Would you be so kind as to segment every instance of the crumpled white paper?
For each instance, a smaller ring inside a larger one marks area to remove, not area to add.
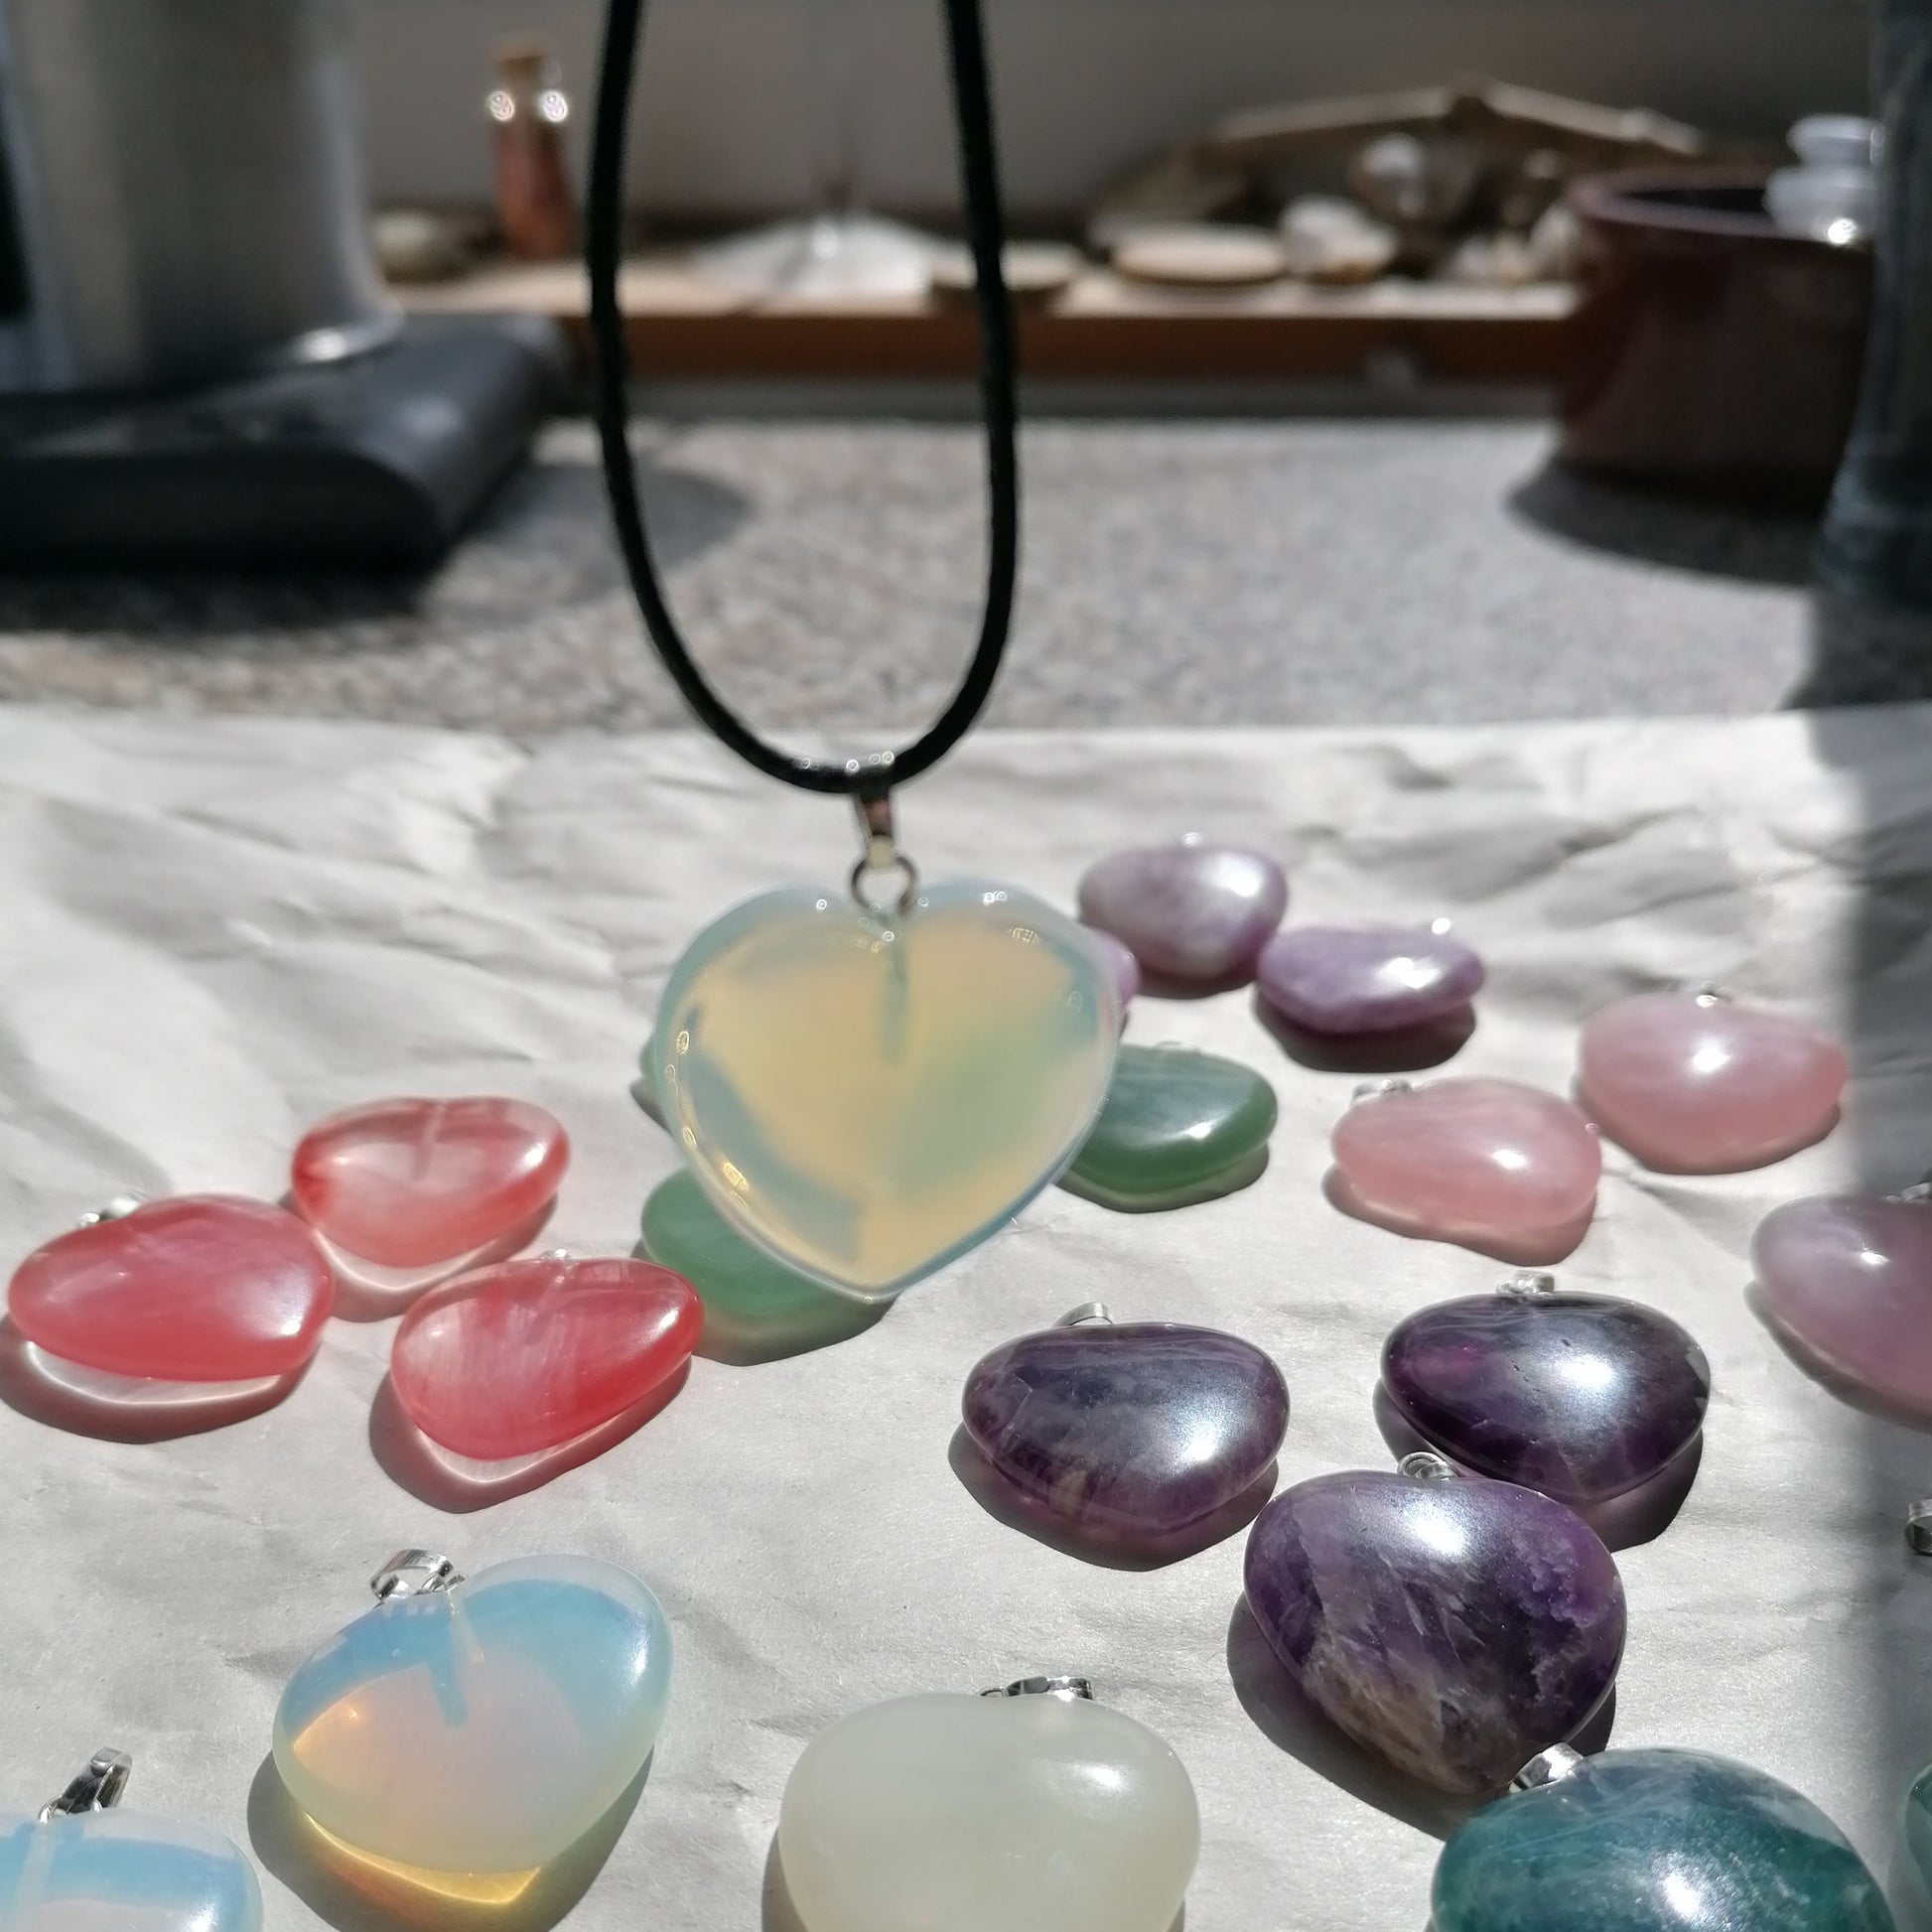
[[[1090,1566],[994,1520],[948,1466],[962,1378],[983,1350],[1097,1297],[1125,1317],[1200,1319],[1254,1338],[1282,1362],[1294,1397],[1282,1481],[1391,1459],[1371,1407],[1381,1337],[1408,1311],[1497,1280],[1496,1263],[1346,1220],[1321,1195],[1326,1134],[1356,1076],[1293,1063],[1240,995],[1136,1005],[1129,1037],[1205,1045],[1267,1071],[1283,1104],[1269,1172],[1238,1197],[1166,1215],[1122,1216],[1052,1189],[1002,1235],[838,1347],[749,1368],[701,1359],[669,1408],[602,1458],[482,1511],[429,1484],[373,1413],[391,1324],[332,1321],[315,1367],[283,1406],[224,1430],[144,1444],[89,1440],[0,1408],[1,1804],[38,1806],[101,1743],[135,1753],[133,1804],[216,1825],[255,1851],[274,1928],[387,1923],[300,1851],[263,1764],[278,1688],[307,1650],[366,1604],[365,1578],[395,1546],[434,1545],[471,1570],[516,1554],[579,1550],[631,1567],[662,1596],[678,1643],[671,1718],[635,1811],[601,1867],[492,1922],[540,1926],[572,1891],[585,1932],[794,1926],[766,1864],[781,1789],[804,1740],[845,1710],[897,1694],[1071,1670],[1173,1742],[1198,1786],[1205,1835],[1185,1932],[1418,1932],[1444,1813],[1296,1712],[1238,1608],[1241,1538],[1152,1573]],[[1417,732],[984,734],[900,801],[901,836],[927,875],[993,873],[1068,905],[1081,869],[1106,849],[1193,830],[1279,852],[1294,878],[1291,920],[1449,916],[1491,962],[1478,1030],[1454,1065],[1566,1087],[1581,1019],[1631,989],[1715,978],[1844,1028],[1859,1068],[1844,1125],[1829,1142],[1767,1172],[1706,1180],[1647,1175],[1611,1149],[1597,1221],[1564,1276],[1666,1308],[1703,1340],[1717,1379],[1701,1473],[1674,1524],[1621,1558],[1632,1614],[1613,1741],[1691,1745],[1745,1757],[1810,1792],[1883,1869],[1897,1794],[1932,1747],[1932,1568],[1905,1550],[1901,1511],[1932,1479],[1926,1439],[1844,1406],[1794,1367],[1746,1306],[1748,1231],[1779,1199],[1844,1183],[1893,1188],[1932,1164],[1932,714],[1912,709],[1770,719]],[[302,1127],[341,1104],[397,1091],[522,1093],[564,1117],[577,1152],[546,1245],[623,1252],[672,1151],[626,1095],[657,988],[687,935],[734,899],[780,881],[841,882],[857,838],[842,808],[762,782],[696,738],[504,740],[363,726],[61,715],[0,712],[0,1248],[8,1262],[118,1190],[224,1189],[276,1196]]]

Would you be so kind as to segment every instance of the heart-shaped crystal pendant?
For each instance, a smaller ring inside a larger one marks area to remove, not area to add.
[[[786,1889],[807,1932],[1170,1932],[1194,1868],[1199,1843],[1198,1805],[1187,1772],[1165,1739],[1126,1715],[1095,1703],[1081,1679],[1031,1679],[983,1696],[932,1694],[900,1698],[856,1712],[822,1731],[799,1757],[783,1793],[776,1842]]]
[[[332,1841],[351,1854],[412,1873],[509,1874],[539,1869],[590,1830],[641,1771],[663,1723],[671,1676],[671,1638],[660,1604],[640,1580],[614,1566],[582,1557],[538,1556],[496,1565],[466,1582],[444,1558],[402,1551],[372,1580],[379,1601],[297,1668],[284,1691],[275,1718],[273,1748],[278,1771],[295,1805]]]
[[[1752,1258],[1763,1312],[1814,1361],[1913,1416],[1932,1418],[1932,1189],[1921,1183],[1894,1197],[1813,1196],[1786,1203],[1770,1212],[1752,1236]]]
[[[1432,1899],[1434,1932],[1893,1932],[1894,1920],[1877,1881],[1833,1822],[1800,1793],[1752,1767],[1705,1752],[1669,1748],[1613,1749],[1588,1758],[1565,1749],[1550,1750],[1522,1768],[1513,1793],[1478,1811],[1451,1836],[1437,1863]]]
[[[579,1258],[558,1254],[472,1271],[418,1301],[401,1320],[392,1345],[390,1372],[398,1400],[411,1421],[432,1441],[462,1456],[488,1462],[541,1454],[615,1422],[644,1402],[684,1367],[700,1335],[704,1311],[690,1284],[668,1270],[635,1260]]]
[[[1614,1001],[1591,1016],[1582,1031],[1578,1084],[1581,1103],[1604,1133],[1652,1170],[1689,1174],[1747,1171],[1784,1158],[1826,1136],[1835,1123],[1847,1078],[1847,1055],[1839,1043],[1806,1020],[1733,1000],[1709,986],[1699,992],[1642,994]]]
[[[794,1269],[866,1300],[890,1297],[973,1247],[1051,1181],[1081,1144],[1106,1094],[1122,1013],[1112,972],[1073,922],[1019,891],[957,880],[912,895],[887,911],[852,898],[789,889],[741,904],[697,936],[676,966],[658,1007],[651,1073],[664,1120],[711,1198],[743,1234]]]
[[[0,1923],[10,1932],[255,1932],[263,1917],[260,1888],[249,1861],[226,1837],[201,1826],[117,1809],[131,1766],[124,1752],[100,1751],[68,1789],[33,1818],[0,1814]]]
[[[1277,1496],[1254,1521],[1245,1558],[1246,1601],[1271,1648],[1311,1701],[1355,1740],[1430,1786],[1461,1796],[1491,1796],[1535,1753],[1570,1738],[1594,1713],[1613,1686],[1625,1634],[1624,1594],[1614,1560],[1592,1530],[1568,1507],[1534,1491],[1478,1477],[1458,1477],[1441,1456],[1405,1456],[1399,1474],[1355,1470],[1307,1480]]]
[[[1658,1476],[1698,1441],[1712,1386],[1705,1352],[1677,1322],[1637,1303],[1595,1294],[1560,1292],[1552,1276],[1524,1271],[1491,1295],[1462,1298],[1425,1309],[1399,1324],[1384,1344],[1383,1382],[1395,1410],[1422,1439],[1464,1468],[1576,1504],[1620,1495]]]
[[[95,1398],[141,1400],[143,1385],[219,1393],[245,1384],[267,1387],[300,1371],[315,1351],[335,1294],[331,1269],[310,1231],[294,1215],[265,1203],[229,1196],[186,1195],[150,1202],[122,1199],[25,1258],[7,1290],[10,1317],[57,1379]]]
[[[1125,1546],[1161,1546],[1233,1503],[1270,1471],[1287,1430],[1290,1395],[1280,1371],[1267,1355],[1245,1340],[1215,1329],[1163,1322],[1114,1323],[1097,1303],[1071,1311],[1061,1325],[1009,1342],[986,1356],[968,1376],[963,1401],[965,1429],[988,1462],[1015,1494],[1086,1535]]]

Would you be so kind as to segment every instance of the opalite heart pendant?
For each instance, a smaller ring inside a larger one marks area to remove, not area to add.
[[[1243,1496],[1270,1470],[1285,1436],[1290,1398],[1280,1370],[1261,1350],[1235,1336],[1211,1328],[1156,1322],[1114,1324],[1096,1304],[1072,1311],[1062,1325],[1009,1342],[986,1356],[969,1374],[963,1398],[964,1426],[984,1457],[1015,1494],[1083,1534],[1126,1547],[1162,1547]]]
[[[689,1283],[666,1269],[631,1260],[584,1259],[559,1255],[483,1268],[461,1277],[418,1302],[403,1318],[393,1340],[390,1373],[402,1409],[427,1438],[462,1456],[489,1462],[541,1454],[611,1424],[645,1402],[688,1362],[702,1327],[702,1308]]]
[[[292,1162],[291,1195],[299,1213],[350,1262],[399,1271],[458,1270],[535,1223],[555,1196],[569,1163],[569,1142],[562,1125],[546,1110],[524,1100],[483,1096],[447,1099],[396,1098],[356,1107],[313,1126],[298,1145]]]
[[[1585,1109],[1605,1134],[1654,1171],[1689,1173],[1736,1173],[1774,1162],[1824,1137],[1835,1122],[1848,1074],[1845,1050],[1821,1030],[1792,1016],[1732,1001],[1713,988],[1696,994],[1646,994],[1614,1001],[1594,1015],[1583,1029],[1578,1088]]]
[[[1032,1679],[984,1697],[940,1694],[906,1697],[861,1710],[823,1730],[802,1753],[784,1790],[776,1840],[786,1887],[805,1932],[1170,1932],[1198,1858],[1199,1820],[1192,1784],[1171,1745],[1135,1720],[1096,1703],[1078,1679]]]
[[[1078,888],[1079,916],[1089,925],[1114,935],[1132,951],[1145,973],[1184,985],[1210,987],[1251,978],[1259,952],[1284,915],[1289,890],[1280,866],[1260,854],[1186,839],[1168,847],[1127,850],[1106,856],[1087,871]]]
[[[1484,982],[1484,963],[1474,951],[1449,935],[1445,921],[1429,928],[1301,926],[1277,933],[1262,951],[1257,970],[1258,992],[1267,1006],[1294,1025],[1318,1035],[1345,1036],[1392,1032],[1440,1022],[1465,1008]]]
[[[787,890],[740,905],[694,939],[675,969],[658,1008],[652,1075],[664,1117],[693,1171],[732,1225],[793,1269],[868,1300],[891,1296],[975,1246],[1052,1180],[1083,1140],[1106,1094],[1122,1015],[1112,973],[1074,923],[1025,894],[962,880],[924,890],[901,910],[880,911],[850,898]]]
[[[1383,1383],[1397,1412],[1423,1440],[1464,1468],[1574,1503],[1599,1501],[1656,1478],[1698,1440],[1710,1394],[1710,1369],[1703,1350],[1674,1320],[1638,1304],[1601,1295],[1560,1292],[1549,1275],[1521,1274],[1492,1295],[1463,1298],[1428,1308],[1404,1321],[1390,1334],[1383,1353]]]
[[[219,1389],[291,1377],[314,1355],[335,1291],[329,1265],[307,1227],[283,1209],[231,1196],[188,1195],[146,1203],[123,1201],[36,1250],[16,1270],[8,1291],[9,1314],[64,1382],[74,1383],[66,1367],[128,1381]],[[120,1392],[107,1384],[86,1386],[86,1393],[109,1397]]]
[[[1591,1758],[1557,1750],[1524,1769],[1518,1790],[1479,1811],[1451,1836],[1438,1863],[1433,1889],[1434,1932],[1893,1932],[1894,1921],[1878,1883],[1832,1821],[1797,1791],[1742,1763],[1693,1750],[1611,1749]]]
[[[1502,1079],[1450,1077],[1416,1085],[1393,1079],[1365,1089],[1334,1129],[1331,1142],[1341,1205],[1404,1232],[1461,1243],[1518,1263],[1559,1261],[1577,1245],[1592,1214],[1602,1164],[1598,1142],[1579,1110],[1553,1094]]]
[[[1813,1358],[1887,1402],[1918,1416],[1932,1418],[1932,1202],[1923,1186],[1896,1197],[1817,1196],[1786,1203],[1768,1215],[1753,1234],[1752,1258],[1763,1311]]]
[[[444,1559],[414,1551],[399,1553],[373,1581],[379,1601],[300,1666],[283,1692],[274,1726],[274,1761],[295,1805],[338,1845],[389,1867],[417,1873],[504,1874],[538,1869],[589,1831],[634,1779],[650,1753],[664,1717],[672,1673],[669,1629],[653,1592],[626,1571],[582,1557],[534,1557],[493,1566],[465,1582]]]
[[[1306,1480],[1276,1497],[1254,1522],[1245,1559],[1246,1600],[1270,1646],[1310,1700],[1345,1732],[1404,1772],[1446,1792],[1477,1797],[1498,1792],[1533,1754],[1575,1734],[1612,1689],[1624,1640],[1624,1595],[1615,1563],[1595,1534],[1568,1507],[1534,1491],[1477,1477],[1457,1477],[1441,1457],[1405,1457],[1400,1474],[1354,1471]]]
[[[9,1932],[257,1932],[262,1916],[261,1894],[252,1866],[228,1838],[197,1825],[117,1809],[131,1766],[124,1752],[102,1751],[69,1787],[35,1817],[0,1814],[0,1924]]]
[[[1060,1178],[1063,1188],[1102,1204],[1129,1211],[1175,1208],[1224,1195],[1251,1183],[1263,1172],[1278,1113],[1275,1091],[1260,1075],[1234,1061],[1185,1048],[1122,1045],[1106,1099],[1083,1146]]]

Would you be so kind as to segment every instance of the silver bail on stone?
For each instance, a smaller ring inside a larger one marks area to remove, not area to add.
[[[892,909],[903,914],[910,910],[916,899],[918,878],[916,868],[897,846],[895,814],[891,791],[884,789],[852,795],[861,839],[861,856],[851,873],[850,888],[853,897],[866,909],[876,912]],[[873,899],[864,888],[870,874],[897,872],[901,887],[895,900],[888,902]],[[862,768],[853,760],[848,770]]]
[[[1054,1325],[1058,1327],[1077,1327],[1083,1325],[1113,1325],[1113,1318],[1105,1304],[1095,1301],[1080,1305],[1063,1314]]]
[[[1734,998],[1727,989],[1718,983],[1707,981],[1696,986],[1693,995],[1695,1002],[1701,1008],[1710,1008],[1731,1004]]]
[[[1912,1503],[1905,1513],[1904,1531],[1907,1542],[1918,1555],[1932,1556],[1932,1497],[1924,1497]]]
[[[1547,1271],[1523,1269],[1516,1272],[1496,1287],[1495,1293],[1502,1298],[1518,1301],[1534,1301],[1551,1298],[1557,1293],[1558,1285],[1555,1275]]]
[[[111,1197],[105,1204],[80,1216],[74,1225],[81,1229],[93,1227],[128,1216],[148,1204],[148,1197],[135,1192],[125,1192]]]
[[[1510,1789],[1515,1792],[1527,1792],[1560,1782],[1574,1775],[1586,1762],[1584,1755],[1568,1745],[1558,1744],[1540,1753],[1521,1768],[1512,1779]]]
[[[46,1823],[58,1817],[78,1815],[107,1810],[119,1803],[132,1770],[132,1759],[126,1752],[106,1747],[96,1752],[82,1772],[72,1780],[62,1794],[44,1806],[39,1814],[40,1822]]]
[[[1397,1464],[1397,1472],[1404,1477],[1431,1482],[1456,1480],[1457,1472],[1453,1464],[1441,1454],[1430,1450],[1418,1450],[1402,1455]]]
[[[1413,1083],[1406,1079],[1391,1077],[1361,1082],[1352,1089],[1351,1104],[1413,1091]]]
[[[1035,1676],[1014,1681],[1003,1687],[997,1687],[981,1692],[981,1698],[1015,1698],[1033,1696],[1050,1696],[1066,1702],[1093,1701],[1093,1692],[1090,1680],[1073,1676]]]
[[[393,1554],[370,1580],[370,1588],[380,1603],[391,1598],[448,1591],[465,1580],[451,1560],[439,1554],[421,1549],[406,1549]]]

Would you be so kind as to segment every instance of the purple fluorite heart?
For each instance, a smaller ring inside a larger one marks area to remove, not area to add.
[[[1272,1500],[1252,1526],[1244,1564],[1247,1602],[1270,1645],[1310,1700],[1345,1732],[1405,1772],[1443,1791],[1473,1797],[1498,1793],[1531,1757],[1577,1732],[1611,1690],[1620,1658],[1625,1626],[1623,1590],[1615,1564],[1595,1534],[1569,1508],[1534,1491],[1476,1477],[1440,1480],[1352,1470],[1305,1481]]]
[[[996,1471],[1021,1496],[1076,1529],[1124,1543],[1162,1543],[1235,1500],[1264,1474],[1280,1449],[1288,1419],[1288,1390],[1275,1362],[1250,1343],[1218,1330],[1177,1324],[1094,1322],[1030,1334],[993,1350],[970,1373],[962,1400],[966,1431]]]
[[[1932,1202],[1820,1195],[1786,1203],[1767,1216],[1754,1235],[1751,1254],[1765,1311],[1817,1360],[1889,1402],[1920,1416],[1932,1417]]]
[[[1427,928],[1307,926],[1280,931],[1265,946],[1257,966],[1257,988],[1266,1004],[1290,1022],[1310,1032],[1338,1036],[1395,1031],[1442,1020],[1465,1007],[1484,982],[1484,964],[1473,950],[1444,933]]]
[[[1628,1491],[1664,1471],[1699,1436],[1711,1390],[1705,1353],[1685,1330],[1661,1313],[1619,1298],[1567,1293],[1467,1297],[1426,1309],[1401,1323],[1388,1338],[1383,1355],[1384,1384],[1399,1414],[1424,1440],[1465,1468],[1571,1502],[1599,1500]]]

